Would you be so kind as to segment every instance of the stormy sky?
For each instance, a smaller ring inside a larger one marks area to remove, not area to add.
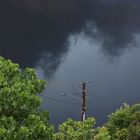
[[[46,75],[48,76],[54,73],[61,62],[64,55],[68,52],[69,48],[69,42],[68,40],[71,35],[79,34],[82,32],[88,36],[98,40],[98,41],[102,40],[102,50],[106,55],[110,55],[114,57],[121,55],[126,49],[132,47],[130,46],[135,46],[135,36],[139,34],[140,28],[140,0],[124,0],[126,1],[118,0],[54,0],[5,0],[0,2],[0,55],[13,60],[18,63],[23,67],[29,66],[34,67],[37,65],[41,65],[45,69],[47,69]]]
[[[139,62],[140,58],[140,0],[2,0],[0,2],[0,55],[12,60],[20,64],[22,68],[27,67],[32,67],[36,68],[40,77],[49,80],[49,85],[45,92],[45,96],[50,96],[58,100],[64,100],[65,103],[56,102],[55,101],[43,98],[43,105],[51,114],[51,121],[56,124],[65,120],[69,117],[79,120],[80,116],[80,105],[75,100],[64,97],[61,96],[62,92],[69,92],[73,91],[72,85],[77,88],[78,86],[74,84],[84,80],[92,80],[92,84],[88,88],[89,97],[88,106],[88,115],[97,117],[97,124],[104,123],[107,115],[112,112],[125,102],[132,104],[139,102],[140,82],[140,66]],[[75,104],[66,104],[69,102],[77,103]],[[45,76],[44,78],[43,72],[45,72]]]

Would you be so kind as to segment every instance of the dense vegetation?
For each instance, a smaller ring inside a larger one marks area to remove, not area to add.
[[[89,118],[83,122],[79,121],[75,121],[69,118],[65,123],[59,125],[58,132],[55,132],[53,126],[49,124],[49,116],[48,112],[40,110],[39,108],[41,101],[38,95],[40,93],[45,89],[45,82],[41,80],[37,79],[37,78],[33,69],[27,68],[24,70],[20,69],[18,65],[9,61],[0,56],[0,140],[140,140],[140,104],[135,104],[137,105],[131,106],[124,104],[120,109],[108,116],[108,122],[104,125],[100,127],[96,128],[94,126],[95,122],[96,122],[94,118]]]

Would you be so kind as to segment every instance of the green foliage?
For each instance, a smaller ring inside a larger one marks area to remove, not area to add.
[[[130,129],[136,129],[139,125],[140,120],[139,117],[140,119],[140,114],[139,110],[140,108],[140,104],[137,104],[131,107],[129,105],[125,104],[123,106],[114,113],[112,113],[109,117],[109,119],[107,125],[106,125],[111,136],[112,136],[112,140],[128,140],[128,138],[130,134],[131,132],[132,134],[132,130]],[[133,131],[134,138],[135,137],[139,137],[140,133],[136,131],[135,132]]]
[[[127,140],[140,140],[140,112],[136,112],[134,115],[134,119],[130,124],[128,128],[128,133]]]
[[[41,111],[39,108],[41,101],[38,95],[40,93],[45,89],[45,81],[37,79],[36,75],[33,69],[27,68],[24,70],[20,69],[18,64],[13,63],[9,60],[3,59],[5,58],[0,57],[0,140],[140,140],[140,104],[135,104],[137,105],[131,106],[125,104],[119,109],[115,112],[109,115],[108,121],[105,125],[100,128],[93,128],[95,122],[95,118],[89,118],[83,122],[79,121],[74,121],[70,119],[60,125],[59,124],[59,129],[57,133],[54,133],[54,127],[48,124],[49,116],[48,112]]]
[[[72,119],[68,119],[67,121],[60,125],[59,126],[59,132],[55,134],[54,135],[54,139],[57,140],[91,140],[93,138],[95,131],[93,128],[93,126],[95,123],[95,119],[93,118],[89,118],[83,122],[79,121],[73,121]]]
[[[101,129],[100,127],[98,134],[95,135],[94,140],[111,140],[111,136],[110,136],[108,131],[106,127],[102,127]]]
[[[13,63],[9,60],[5,60],[4,58],[0,57],[0,140],[31,140],[48,139],[52,139],[52,135],[53,129],[48,123],[48,113],[38,111],[38,107],[40,106],[41,101],[39,97],[37,94],[42,92],[45,88],[45,81],[44,81],[37,79],[36,75],[33,69],[27,68],[25,70],[21,70],[18,65]]]

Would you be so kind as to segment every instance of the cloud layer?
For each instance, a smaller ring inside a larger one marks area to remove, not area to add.
[[[91,36],[96,37],[92,30],[93,26],[89,26],[87,29],[87,23],[94,23],[97,29],[100,36],[104,42],[102,47],[105,53],[114,56],[118,55],[126,48],[130,47],[133,42],[134,44],[135,35],[140,33],[140,0],[125,0],[127,1],[118,0],[58,0],[11,0],[0,1],[0,55],[4,56],[13,60],[21,64],[23,67],[28,66],[34,66],[40,57],[42,51],[46,51],[46,54],[51,54],[51,61],[50,70],[51,68],[53,73],[57,68],[61,61],[61,56],[66,53],[68,49],[68,45],[67,40],[69,35],[85,31],[86,34]]]

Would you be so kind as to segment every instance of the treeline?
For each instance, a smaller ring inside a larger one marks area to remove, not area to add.
[[[125,104],[119,109],[115,112],[108,116],[108,120],[107,123],[100,127],[94,127],[96,122],[94,118],[89,118],[83,122],[79,121],[75,121],[71,119],[69,119],[62,124],[60,124],[57,133],[53,125],[49,124],[49,113],[40,109],[41,100],[38,95],[40,93],[45,89],[46,82],[37,78],[35,73],[33,69],[28,68],[21,70],[18,64],[13,63],[9,60],[7,60],[0,56],[0,140],[140,140],[140,104],[136,104],[132,106]]]

